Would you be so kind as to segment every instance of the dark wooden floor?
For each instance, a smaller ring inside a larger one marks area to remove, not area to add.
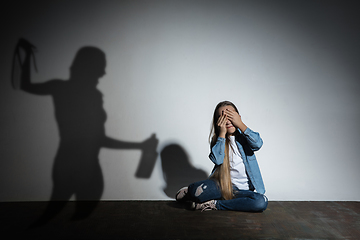
[[[70,220],[75,207],[74,202],[69,202],[63,210],[46,225],[35,228],[28,228],[41,214],[47,206],[45,202],[0,203],[1,239],[6,239],[2,236],[8,236],[8,239],[15,239],[19,236],[25,239],[360,239],[360,202],[269,202],[268,209],[262,213],[251,213],[219,211],[209,211],[205,212],[185,210],[175,202],[169,201],[117,201],[115,202],[101,202],[90,217],[83,220],[74,221]]]

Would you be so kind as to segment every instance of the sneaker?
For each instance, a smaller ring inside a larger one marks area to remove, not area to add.
[[[186,195],[188,191],[188,187],[184,187],[182,188],[177,192],[175,197],[176,201],[181,202]]]
[[[192,205],[192,209],[197,210],[206,211],[213,210],[217,210],[216,206],[215,202],[216,204],[215,200],[211,200],[203,203],[193,203]]]

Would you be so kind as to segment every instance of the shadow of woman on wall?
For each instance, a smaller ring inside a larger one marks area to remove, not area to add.
[[[60,140],[52,171],[53,188],[50,200],[46,209],[40,218],[34,225],[41,225],[47,222],[63,209],[73,194],[76,199],[76,208],[72,220],[83,219],[89,216],[96,207],[101,198],[104,188],[103,176],[98,157],[101,148],[126,149],[137,149],[153,154],[146,154],[153,157],[156,153],[156,149],[158,142],[154,134],[142,142],[127,142],[113,139],[105,135],[104,125],[107,117],[103,105],[103,95],[96,87],[100,78],[105,75],[106,60],[104,52],[95,47],[84,47],[78,50],[70,69],[70,77],[69,81],[53,80],[42,83],[31,83],[30,68],[31,56],[34,50],[34,46],[22,38],[17,45],[17,52],[21,49],[25,52],[24,60],[21,67],[20,88],[29,93],[39,95],[52,95],[55,109],[55,116],[59,130]]]
[[[166,184],[166,186],[163,191],[167,196],[171,198],[175,198],[175,195],[179,189],[192,183],[195,182],[206,179],[208,176],[205,171],[198,169],[194,168],[191,164],[188,155],[183,147],[178,144],[172,143],[167,145],[160,151],[161,163],[163,174]]]

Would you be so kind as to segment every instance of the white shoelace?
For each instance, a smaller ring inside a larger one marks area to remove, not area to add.
[[[215,203],[215,201],[211,200],[213,201],[207,201],[209,202],[202,203],[200,208],[202,208],[201,212],[202,210],[202,212],[205,211],[213,210],[217,210]]]

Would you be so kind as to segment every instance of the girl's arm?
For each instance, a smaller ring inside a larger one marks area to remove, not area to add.
[[[263,142],[262,138],[261,138],[259,133],[257,132],[252,131],[250,128],[248,128],[243,132],[242,133],[245,137],[250,147],[253,151],[257,151],[258,150],[262,147],[263,143]]]
[[[211,149],[211,151],[209,155],[210,160],[215,164],[217,165],[221,165],[223,163],[225,155],[225,138],[219,137],[218,138],[215,144]]]

